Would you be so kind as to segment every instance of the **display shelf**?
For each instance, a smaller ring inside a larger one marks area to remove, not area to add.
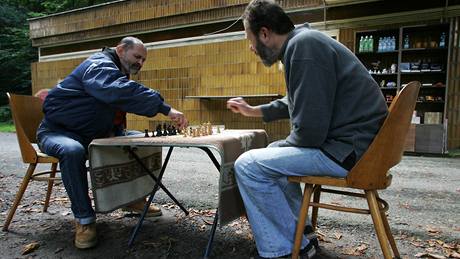
[[[449,24],[431,24],[427,25],[408,26],[391,29],[356,32],[355,39],[355,45],[356,55],[360,60],[380,87],[387,104],[391,104],[394,97],[406,84],[412,81],[419,81],[422,85],[416,105],[414,116],[419,117],[422,127],[425,123],[432,124],[441,124],[442,128],[447,128],[445,116],[447,94],[447,75],[449,48]],[[383,47],[376,44],[380,39],[386,37],[394,40],[389,51],[379,51]],[[362,46],[359,42],[366,37],[374,39],[374,44],[366,51],[358,52]],[[438,136],[434,142],[443,143],[443,139]],[[414,134],[419,142],[422,137],[417,135],[414,128]],[[433,129],[427,127],[424,134]]]
[[[408,72],[400,72],[401,75],[411,75],[418,74],[422,75],[425,74],[444,74],[447,72],[443,71],[418,71],[420,72],[414,71],[410,71]]]

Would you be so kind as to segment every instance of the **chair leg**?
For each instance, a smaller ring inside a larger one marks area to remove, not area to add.
[[[384,225],[386,234],[389,242],[393,251],[394,257],[399,258],[400,258],[400,255],[394,238],[389,225],[387,217],[384,211],[380,210],[381,217]],[[380,198],[379,197],[377,190],[376,192],[375,190],[376,198]],[[383,205],[379,203],[379,208],[383,208]]]
[[[305,184],[305,186],[301,208],[300,210],[297,224],[296,229],[294,245],[292,253],[292,258],[296,258],[297,259],[299,257],[301,242],[302,242],[303,234],[305,226],[306,219],[308,215],[308,210],[311,196],[313,189],[313,185],[309,184]]]
[[[366,190],[365,192],[367,200],[371,215],[374,225],[379,242],[385,259],[389,259],[392,258],[390,248],[388,244],[388,239],[385,230],[384,224],[381,215],[378,202],[376,196],[376,191],[370,190]]]
[[[319,207],[312,207],[312,226],[314,231],[316,231],[317,225],[317,220]],[[321,185],[316,185],[314,191],[313,202],[318,203],[319,203],[320,199],[321,189]]]
[[[14,201],[12,206],[9,211],[8,215],[2,229],[4,231],[8,231],[9,226],[14,215],[26,189],[35,169],[37,164],[34,164],[30,163],[25,176],[24,177],[20,187],[17,193]]]
[[[54,183],[54,179],[50,179],[48,180],[48,184],[47,191],[45,201],[43,209],[43,212],[46,212],[49,206],[49,202],[52,190],[53,185]],[[50,178],[54,178],[56,174],[57,168],[57,163],[52,163],[51,169]]]

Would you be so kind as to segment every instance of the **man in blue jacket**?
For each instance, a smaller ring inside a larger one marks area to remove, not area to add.
[[[169,106],[158,92],[129,79],[129,74],[136,74],[142,67],[146,59],[147,51],[142,41],[133,37],[125,37],[114,50],[106,48],[86,59],[61,82],[48,93],[43,105],[44,118],[37,132],[37,137],[40,149],[46,154],[59,158],[61,172],[64,185],[71,202],[71,208],[76,221],[75,247],[83,249],[95,246],[97,242],[95,222],[96,218],[88,193],[86,161],[87,148],[92,139],[124,134],[124,129],[120,121],[119,115],[127,112],[150,117],[154,116],[159,113],[166,115],[181,128],[186,127],[188,122],[183,113]],[[152,207],[149,212],[153,214],[162,214],[158,208]]]
[[[312,29],[306,24],[295,28],[292,22],[280,6],[271,0],[253,0],[248,5],[243,16],[243,22],[247,38],[250,42],[250,49],[259,56],[266,67],[280,61],[284,64],[287,92],[286,97],[263,105],[251,106],[241,98],[228,99],[227,107],[236,113],[252,117],[260,117],[266,122],[282,119],[291,119],[291,132],[286,139],[271,144],[268,148],[251,150],[241,155],[235,163],[235,175],[260,256],[268,258],[288,257],[293,247],[297,217],[301,202],[301,190],[299,184],[289,183],[286,177],[313,175],[337,177],[344,177],[364,153],[374,138],[387,114],[387,107],[379,87],[361,63],[349,49],[327,35]],[[312,258],[317,252],[314,243],[307,233],[302,242],[301,258]]]

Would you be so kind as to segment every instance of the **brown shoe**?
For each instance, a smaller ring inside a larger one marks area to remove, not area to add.
[[[145,201],[142,201],[135,203],[127,206],[127,207],[122,208],[123,211],[127,211],[140,214],[142,213],[145,205]],[[157,217],[162,215],[162,212],[160,208],[152,204],[151,204],[145,216],[146,217]]]
[[[75,222],[76,233],[75,234],[75,246],[80,249],[85,249],[90,248],[96,246],[97,242],[96,225],[95,223],[84,225],[79,224],[81,223]]]

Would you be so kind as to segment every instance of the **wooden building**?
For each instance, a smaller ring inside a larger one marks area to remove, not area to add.
[[[289,132],[289,123],[285,121],[267,124],[232,113],[226,109],[225,104],[228,97],[243,96],[252,104],[265,103],[286,94],[282,67],[265,68],[256,56],[248,50],[249,42],[245,40],[240,17],[249,0],[120,0],[109,3],[51,15],[30,20],[30,37],[34,46],[39,48],[39,61],[32,65],[33,94],[42,88],[50,88],[63,78],[84,59],[105,46],[114,47],[122,37],[131,35],[139,38],[147,44],[148,58],[141,72],[133,78],[149,87],[160,91],[169,104],[184,112],[192,125],[210,121],[214,124],[224,124],[226,128],[265,128],[272,140],[284,138]],[[355,52],[382,87],[382,91],[389,102],[399,89],[410,80],[420,80],[423,84],[414,116],[414,125],[406,143],[408,151],[441,153],[460,148],[460,78],[459,51],[460,1],[399,1],[365,0],[280,0],[279,2],[297,25],[308,22],[315,28],[331,35]],[[166,120],[162,115],[151,119],[129,114],[128,127],[142,131]]]

